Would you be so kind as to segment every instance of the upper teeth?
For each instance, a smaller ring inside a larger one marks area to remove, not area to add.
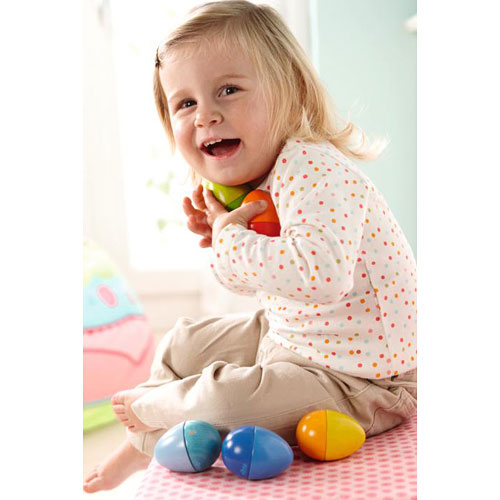
[[[223,139],[218,139],[209,141],[203,143],[204,146],[207,147],[216,143],[221,142],[222,142]]]

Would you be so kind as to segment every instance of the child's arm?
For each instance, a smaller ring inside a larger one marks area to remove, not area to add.
[[[352,288],[354,269],[363,232],[366,214],[369,190],[363,177],[335,161],[307,151],[305,158],[289,156],[275,175],[270,190],[276,205],[282,229],[281,237],[270,238],[248,230],[244,225],[236,223],[224,225],[218,234],[218,221],[213,225],[214,235],[215,271],[221,281],[304,301],[336,302]]]
[[[229,213],[224,207],[214,196],[210,189],[203,192],[204,198],[204,204],[207,216],[207,222],[212,228],[212,243],[223,227],[234,223],[247,228],[249,221],[262,212],[267,208],[267,202],[256,201],[245,204]],[[216,271],[214,262],[211,267],[218,282],[226,288],[235,293],[246,295],[254,295],[256,290],[253,287],[249,287],[237,280],[233,280],[231,276],[226,279],[222,279]]]

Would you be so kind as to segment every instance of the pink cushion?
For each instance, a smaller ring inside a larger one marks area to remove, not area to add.
[[[163,500],[167,498],[180,498],[190,500],[271,499],[306,498],[310,500],[331,499],[342,499],[409,500],[417,498],[417,462],[416,451],[417,417],[413,416],[410,420],[383,434],[367,439],[362,448],[348,458],[334,462],[318,462],[305,457],[298,448],[294,448],[294,460],[290,468],[282,474],[272,479],[260,481],[247,481],[232,474],[225,468],[220,457],[211,469],[198,474],[174,473],[162,467],[153,459],[147,470],[135,499],[140,500]]]
[[[118,391],[131,388],[148,378],[152,361],[154,356],[154,339],[149,324],[144,316],[129,316],[111,324],[83,330],[83,400],[84,404],[108,398]]]

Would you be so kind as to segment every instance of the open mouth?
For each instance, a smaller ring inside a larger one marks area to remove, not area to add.
[[[235,138],[237,139],[220,139],[203,143],[201,148],[204,153],[210,156],[221,158],[226,158],[232,156],[238,149],[242,140]]]

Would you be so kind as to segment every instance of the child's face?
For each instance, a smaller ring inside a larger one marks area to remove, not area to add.
[[[185,159],[200,176],[215,183],[226,185],[238,185],[260,178],[271,169],[279,152],[279,142],[269,144],[270,128],[264,99],[254,66],[248,58],[239,53],[208,46],[198,51],[177,50],[163,62],[160,74],[163,89],[167,98],[171,122],[176,145]]]

